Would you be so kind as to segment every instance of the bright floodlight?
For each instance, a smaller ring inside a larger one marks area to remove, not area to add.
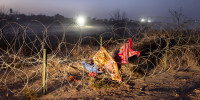
[[[145,22],[146,21],[143,17],[141,20],[141,22]]]
[[[152,21],[150,19],[146,22],[151,23]]]
[[[86,19],[84,17],[80,16],[79,16],[76,21],[79,26],[84,26],[86,21]]]

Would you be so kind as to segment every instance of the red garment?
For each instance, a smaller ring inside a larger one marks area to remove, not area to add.
[[[68,79],[70,81],[78,82],[77,81],[77,77],[73,76],[69,76]]]
[[[140,54],[140,52],[138,51],[133,51],[132,48],[132,38],[130,39],[129,40],[126,44],[121,47],[119,53],[118,54],[121,58],[121,63],[126,63],[127,65],[128,59],[128,58],[132,56],[137,55],[137,58]]]
[[[91,72],[90,71],[89,76],[96,77],[97,75],[97,73],[93,72]]]

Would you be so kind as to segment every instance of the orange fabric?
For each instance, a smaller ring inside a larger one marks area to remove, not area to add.
[[[117,81],[121,82],[121,73],[119,71],[117,64],[114,60],[108,53],[105,49],[105,48],[102,47],[93,57],[93,59],[94,63],[98,66],[100,70],[106,69],[111,72],[111,76],[113,80],[117,80]]]

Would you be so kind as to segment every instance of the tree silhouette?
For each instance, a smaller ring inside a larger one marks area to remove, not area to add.
[[[128,20],[127,15],[127,13],[125,11],[121,12],[120,9],[118,9],[114,10],[113,12],[111,12],[110,16],[111,16],[110,20],[111,19],[115,21],[124,21]]]

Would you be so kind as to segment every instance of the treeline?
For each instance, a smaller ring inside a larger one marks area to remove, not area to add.
[[[5,14],[1,13],[0,15],[0,19],[5,19],[10,22],[16,22],[20,23],[29,22],[33,20],[37,20],[45,24],[52,23],[54,21],[58,20],[64,22],[62,21],[66,22],[70,22],[74,20],[71,18],[66,18],[63,16],[59,14],[57,14],[53,16],[49,16],[40,14],[39,15],[35,15],[31,14],[33,15],[18,14]]]
[[[20,23],[29,22],[33,20],[37,20],[43,23],[44,24],[48,24],[53,22],[54,21],[58,20],[62,22],[63,23],[72,23],[76,20],[73,18],[68,18],[60,14],[56,14],[53,16],[49,16],[42,14],[34,15],[36,14],[30,14],[28,15],[19,13],[18,11],[13,11],[13,8],[9,9],[9,12],[5,10],[0,8],[0,20],[5,19],[10,22],[16,22]],[[95,18],[87,17],[87,24],[114,24],[118,22],[125,22],[132,21],[128,19],[126,13],[124,12],[122,12],[118,9],[116,10],[110,14],[110,18],[108,19],[99,19]]]
[[[76,20],[73,18],[67,18],[62,15],[58,14],[56,14],[53,16],[49,16],[41,14],[37,15],[31,14],[33,15],[17,14],[8,14],[0,13],[0,20],[5,19],[10,22],[16,22],[20,23],[29,22],[33,20],[37,20],[45,24],[49,24],[53,22],[54,21],[58,20],[62,22],[63,23],[72,23]],[[129,21],[127,20],[117,20],[113,18],[107,19],[99,19],[95,18],[87,17],[87,24],[102,24],[100,23],[109,24],[113,24],[120,21],[120,22]]]

